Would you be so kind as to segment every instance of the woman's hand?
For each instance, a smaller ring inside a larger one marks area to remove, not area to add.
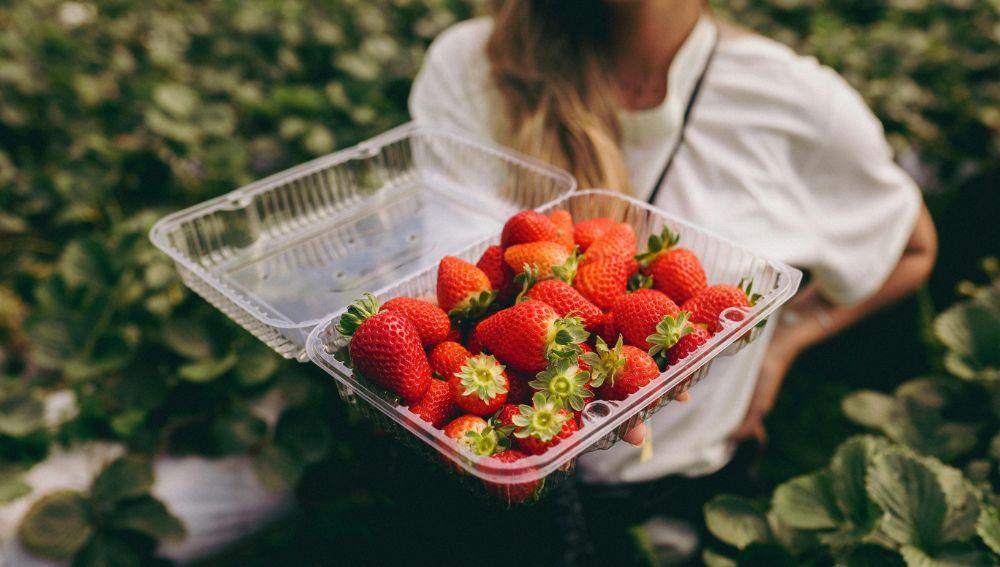
[[[628,431],[623,437],[625,441],[635,446],[642,446],[645,440],[646,428],[645,423],[640,422],[637,426]],[[689,385],[685,383],[677,389],[672,398],[675,401],[683,403],[690,400]]]
[[[767,436],[763,421],[773,407],[783,379],[800,351],[790,339],[781,339],[777,335],[769,346],[757,380],[755,390],[749,407],[740,426],[730,437],[734,441],[755,440],[761,445],[765,443]]]

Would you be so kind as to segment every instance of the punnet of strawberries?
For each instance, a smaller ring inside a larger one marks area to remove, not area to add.
[[[595,400],[625,400],[659,376],[662,371],[693,353],[723,328],[721,318],[753,305],[757,299],[749,284],[708,284],[701,262],[691,250],[679,246],[679,236],[668,228],[650,237],[645,251],[638,252],[636,234],[630,225],[607,218],[592,218],[575,223],[568,211],[557,210],[547,215],[529,209],[513,215],[504,225],[499,245],[489,246],[475,265],[450,255],[439,261],[435,298],[396,297],[380,305],[370,293],[349,306],[336,329],[350,339],[346,349],[355,373],[397,396],[402,406],[455,442],[469,456],[510,463],[545,453],[585,426],[582,416],[587,404]],[[488,483],[486,488],[516,502],[532,499],[541,487],[541,481],[503,486]]]

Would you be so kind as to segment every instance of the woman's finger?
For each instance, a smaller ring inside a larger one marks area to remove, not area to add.
[[[624,435],[623,439],[627,442],[635,446],[641,446],[645,438],[646,431],[646,427],[644,423],[639,423],[638,425],[630,430]]]

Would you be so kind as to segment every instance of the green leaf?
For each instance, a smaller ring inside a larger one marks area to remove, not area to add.
[[[16,437],[23,437],[44,426],[44,405],[33,390],[19,386],[11,385],[0,388],[0,434]]]
[[[886,446],[886,441],[869,436],[859,436],[850,438],[839,446],[829,465],[832,492],[840,513],[850,524],[863,530],[873,525],[879,511],[869,498],[866,485],[866,478],[871,460],[875,453]]]
[[[706,525],[709,531],[720,540],[741,550],[753,542],[765,542],[770,541],[771,537],[766,517],[762,511],[750,501],[740,497],[729,495],[720,495],[713,498],[705,505],[704,510]]]
[[[0,504],[13,501],[30,493],[32,489],[23,479],[23,475],[26,471],[24,467],[0,464]]]
[[[945,365],[949,372],[961,378],[971,379],[992,380],[1000,380],[1000,316],[994,306],[975,301],[969,301],[952,307],[940,314],[933,325],[936,335],[949,350],[945,358]]]
[[[896,551],[874,544],[862,544],[850,549],[837,560],[836,567],[902,567],[905,565],[903,559]]]
[[[239,351],[238,357],[239,359],[235,367],[236,378],[243,386],[255,386],[266,382],[278,368],[280,363],[279,357],[264,344],[254,341]]]
[[[897,449],[891,449],[874,456],[867,478],[868,496],[883,509],[884,514],[879,523],[880,530],[898,544],[932,549],[942,543],[945,520],[948,509],[945,494],[934,472],[915,457]]]
[[[213,343],[205,326],[197,321],[188,319],[171,319],[164,321],[162,332],[163,341],[173,351],[185,357],[193,359],[204,359],[210,357],[213,351]]]
[[[198,106],[199,102],[199,97],[197,92],[185,85],[177,83],[163,83],[156,86],[153,92],[153,99],[158,106],[168,113],[177,118],[185,118],[190,116]]]
[[[260,443],[267,431],[267,422],[247,412],[237,414],[224,416],[216,420],[212,426],[212,432],[220,451],[225,454],[241,454]]]
[[[988,553],[963,545],[955,545],[937,552],[932,555],[925,550],[914,546],[904,546],[899,550],[908,567],[995,567],[996,562]]]
[[[153,483],[153,471],[149,461],[133,457],[122,457],[112,462],[106,466],[94,481],[91,488],[91,495],[96,505],[103,508],[125,499],[135,498],[148,493]]]
[[[293,408],[283,413],[278,422],[275,433],[275,442],[285,449],[298,456],[307,463],[311,463],[321,460],[328,453],[332,436],[330,426],[324,418],[314,411],[298,408]]]
[[[843,520],[833,495],[830,474],[827,470],[794,478],[778,486],[773,495],[772,508],[777,517],[784,523],[793,528],[811,530],[831,529],[837,527]]]
[[[863,426],[884,431],[887,426],[900,417],[896,399],[892,396],[883,393],[870,390],[862,390],[848,395],[842,400],[841,407],[847,418],[856,423]]]
[[[112,282],[114,277],[109,259],[105,250],[96,240],[90,239],[73,240],[65,248],[58,261],[58,272],[69,286],[88,285],[107,286]]]
[[[976,527],[976,532],[985,544],[996,554],[1000,554],[1000,508],[995,506],[985,507],[981,510]]]
[[[114,536],[99,533],[80,551],[75,556],[72,563],[72,567],[141,567],[142,560],[136,551],[122,540]]]
[[[22,518],[18,533],[19,538],[25,549],[34,555],[48,559],[67,559],[84,546],[94,531],[91,521],[89,507],[83,495],[75,491],[66,490],[48,494],[36,501]]]
[[[133,531],[147,535],[158,541],[169,540],[175,541],[183,539],[186,533],[183,525],[179,519],[171,514],[161,502],[152,496],[143,496],[139,498],[122,502],[115,508],[110,524],[114,529]]]
[[[265,487],[274,491],[284,491],[291,490],[298,482],[303,472],[303,463],[287,450],[273,443],[264,447],[256,458],[254,465],[258,478]]]
[[[219,377],[227,372],[235,366],[238,360],[237,355],[231,352],[224,357],[225,358],[205,360],[182,365],[179,370],[179,375],[184,379],[193,382],[209,382]]]
[[[708,567],[736,567],[737,564],[735,560],[707,548],[702,553],[702,562]]]

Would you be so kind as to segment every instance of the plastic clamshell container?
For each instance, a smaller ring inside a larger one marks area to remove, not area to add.
[[[404,407],[397,404],[394,397],[363,379],[355,377],[350,368],[333,356],[348,341],[334,329],[344,310],[332,314],[316,326],[307,341],[308,356],[337,380],[341,396],[383,427],[404,440],[446,459],[467,473],[458,476],[510,503],[525,486],[543,481],[546,489],[565,476],[580,455],[590,450],[610,447],[630,429],[666,405],[675,389],[685,383],[695,383],[706,375],[715,356],[735,353],[755,339],[762,330],[762,322],[797,291],[802,273],[787,265],[759,257],[743,247],[637,200],[607,191],[589,190],[566,195],[539,208],[544,212],[560,208],[568,210],[576,221],[597,217],[607,217],[632,225],[641,243],[666,225],[680,234],[682,244],[695,252],[702,262],[710,283],[737,283],[743,278],[752,278],[755,292],[763,295],[752,308],[727,310],[722,317],[723,329],[697,350],[624,401],[595,400],[585,406],[581,430],[543,453],[506,464],[487,457],[476,457]],[[399,296],[434,298],[436,282],[436,267],[429,267],[377,292],[380,301]],[[498,233],[453,255],[475,262],[487,247],[500,241]]]
[[[506,219],[519,210],[537,207],[572,191],[577,185],[569,174],[496,145],[450,130],[409,123],[355,146],[279,173],[219,197],[166,216],[154,225],[149,238],[174,260],[185,284],[281,355],[306,361],[305,341],[320,319],[347,306],[364,291],[376,291],[383,297],[401,281],[436,265],[442,256],[459,251],[499,231]]]

